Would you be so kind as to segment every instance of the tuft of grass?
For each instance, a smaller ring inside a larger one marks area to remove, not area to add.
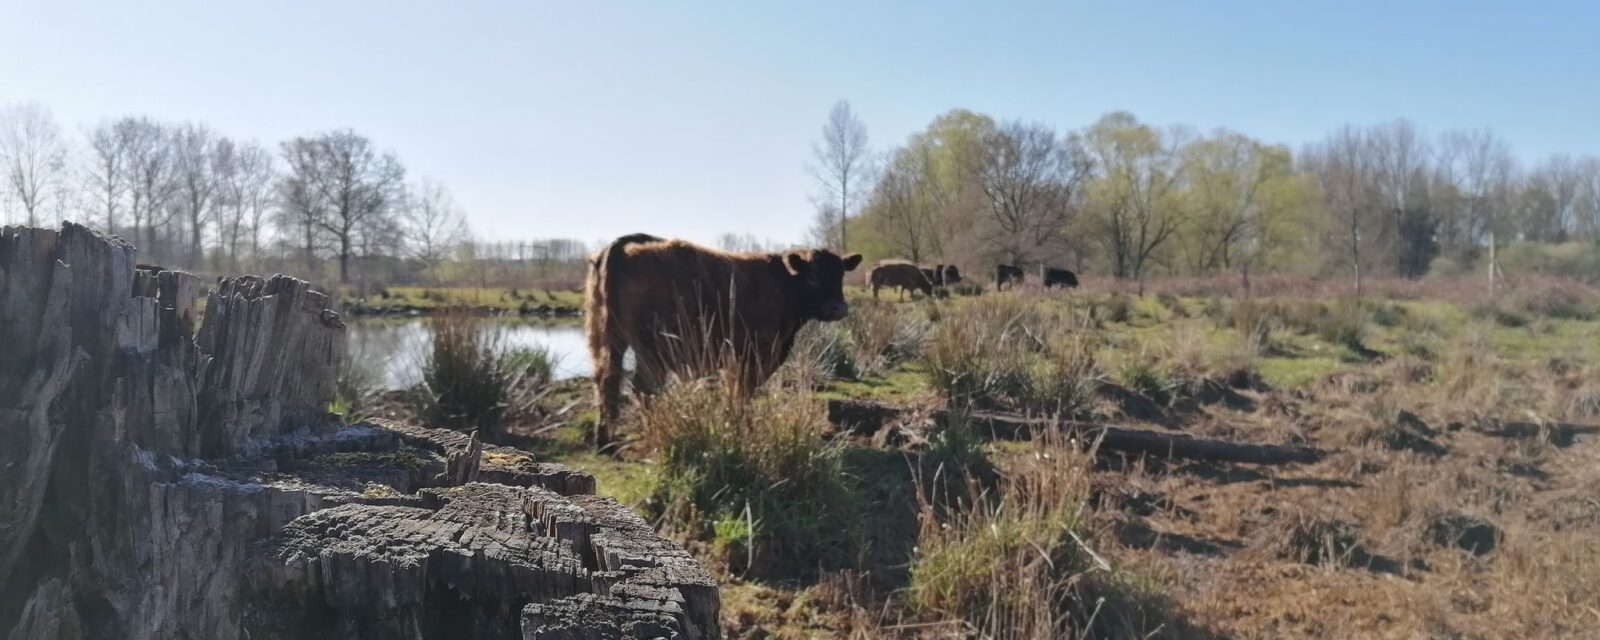
[[[1072,637],[1087,625],[1087,618],[1071,610],[1070,605],[1077,602],[1075,579],[1090,570],[1093,561],[1076,541],[1087,535],[1082,515],[1089,490],[1090,458],[1072,449],[1040,447],[1033,455],[1004,472],[992,494],[974,486],[965,493],[974,497],[955,505],[938,505],[923,499],[920,504],[920,530],[907,588],[909,609],[928,620],[957,621],[975,637],[1035,638]]]
[[[1044,307],[1036,298],[1026,299],[1009,294],[978,305],[964,305],[951,309],[930,336],[923,358],[924,370],[930,385],[957,407],[1006,408],[1036,413],[1072,414],[1084,411],[1099,381],[1094,338],[1085,332],[1062,329],[1075,321],[1058,309]]]
[[[855,348],[855,358],[859,375],[874,374],[919,356],[928,331],[929,321],[923,320],[912,313],[900,313],[895,305],[884,301],[862,300],[854,304],[850,313],[843,324],[848,330]]]
[[[367,417],[374,399],[379,390],[379,376],[366,353],[363,351],[347,357],[340,365],[335,382],[335,395],[328,408],[329,412],[342,416],[346,422],[355,423]]]
[[[1122,366],[1117,377],[1120,383],[1131,390],[1164,404],[1171,386],[1170,377],[1155,361],[1147,357],[1131,359]]]
[[[1113,569],[1095,549],[1096,541],[1087,522],[1094,455],[1053,436],[1041,436],[1004,463],[991,484],[968,479],[968,487],[948,503],[918,492],[919,530],[903,601],[913,618],[947,630],[957,638],[1207,637],[1167,611],[1172,605],[1139,586],[1140,577]]]
[[[1592,384],[1585,384],[1566,392],[1565,397],[1565,414],[1569,419],[1586,421],[1600,418],[1600,388]]]
[[[1333,305],[1310,324],[1320,338],[1327,342],[1344,347],[1355,353],[1364,353],[1369,350],[1365,345],[1367,312],[1358,301],[1346,300]]]
[[[1348,566],[1358,554],[1362,553],[1358,526],[1352,521],[1331,514],[1311,513],[1296,509],[1280,518],[1274,526],[1263,529],[1258,536],[1261,540],[1260,547],[1283,559],[1304,564],[1338,567]]]
[[[840,323],[810,323],[798,333],[790,357],[783,370],[786,375],[793,378],[798,388],[811,389],[819,388],[829,381],[858,379],[863,374],[856,358],[857,351],[852,332]]]
[[[823,568],[845,566],[854,547],[858,509],[843,472],[842,445],[823,440],[828,427],[824,407],[801,394],[781,393],[748,401],[709,380],[671,380],[663,392],[645,402],[631,415],[644,446],[659,461],[661,472],[657,501],[664,508],[664,517],[689,538],[721,540],[720,558],[731,571],[777,577],[803,576]],[[730,534],[733,519],[742,519],[749,525],[739,543]]]
[[[472,314],[459,311],[448,311],[432,317],[432,336],[421,359],[423,383],[414,395],[418,413],[431,425],[465,431],[479,430],[487,442],[505,441],[505,418],[521,373],[501,355],[499,333],[491,326]]]
[[[1107,322],[1126,323],[1131,320],[1133,313],[1133,301],[1128,295],[1119,293],[1107,297],[1095,303],[1095,308],[1098,312],[1098,317]]]

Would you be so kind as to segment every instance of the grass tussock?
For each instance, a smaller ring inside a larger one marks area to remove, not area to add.
[[[690,539],[711,540],[719,560],[733,573],[785,577],[843,565],[850,557],[856,511],[843,469],[841,445],[823,440],[827,423],[824,408],[801,394],[777,394],[748,401],[728,392],[710,380],[674,380],[660,394],[639,406],[632,419],[645,447],[659,463],[662,477],[657,502],[663,505],[665,520]]]
[[[859,374],[875,374],[920,356],[931,323],[914,312],[901,311],[898,306],[886,302],[863,300],[855,303],[844,324],[851,337]]]
[[[549,352],[539,349],[505,350],[501,331],[480,317],[464,311],[452,311],[435,315],[431,320],[431,340],[422,347],[421,361],[422,383],[411,393],[415,414],[431,426],[467,431],[477,430],[487,442],[504,443],[509,440],[508,425],[514,419],[525,417],[536,408],[536,400],[548,388],[557,362]]]
[[[1003,408],[1038,414],[1073,415],[1087,411],[1100,377],[1092,334],[1071,328],[1078,324],[1074,314],[1014,295],[998,296],[982,305],[966,305],[948,311],[932,332],[922,358],[930,386],[944,394],[953,405],[986,408]]]
[[[1093,455],[1052,437],[1041,437],[1026,454],[1012,457],[991,485],[970,487],[953,505],[920,500],[919,533],[904,602],[912,617],[940,630],[940,637],[1016,638],[1175,637],[1188,627],[1171,618],[1170,603],[1138,586],[1138,579],[1114,570],[1094,548],[1093,535],[1088,525]]]

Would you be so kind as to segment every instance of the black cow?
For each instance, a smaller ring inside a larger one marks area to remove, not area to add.
[[[1003,290],[1006,284],[1010,283],[1021,284],[1024,279],[1024,271],[1018,266],[1002,264],[997,264],[995,268],[995,282],[996,290]]]
[[[929,282],[935,286],[947,286],[957,284],[962,281],[962,277],[958,268],[954,265],[937,264],[931,267],[920,267],[920,269]]]
[[[1075,288],[1079,286],[1079,282],[1074,272],[1064,269],[1049,267],[1041,267],[1041,280],[1045,288],[1061,287],[1068,288]]]
[[[940,284],[947,286],[958,284],[963,280],[962,276],[956,265],[951,264],[949,265],[941,265],[935,268],[940,268]]]

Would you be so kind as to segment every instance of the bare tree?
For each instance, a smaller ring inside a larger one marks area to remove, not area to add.
[[[1524,204],[1532,204],[1531,200],[1544,200],[1538,205],[1527,208],[1519,225],[1522,230],[1522,235],[1528,239],[1547,242],[1564,242],[1576,229],[1581,203],[1584,179],[1581,164],[1563,153],[1548,158],[1535,167],[1526,178],[1525,190],[1537,190],[1542,198],[1524,198]]]
[[[752,234],[722,233],[716,239],[715,246],[722,250],[737,253],[756,253],[770,251],[776,248],[772,243],[764,242]]]
[[[987,214],[987,228],[981,233],[991,254],[1010,263],[1031,263],[1045,258],[1042,254],[1063,238],[1068,223],[1078,208],[1079,189],[1090,174],[1091,162],[1076,137],[1061,139],[1050,127],[1011,121],[984,136],[975,175]]]
[[[1362,131],[1347,125],[1304,153],[1307,163],[1316,179],[1325,199],[1325,205],[1336,221],[1335,241],[1347,252],[1356,283],[1357,296],[1362,294],[1364,280],[1364,261],[1371,259],[1363,255],[1364,245],[1363,231],[1367,231],[1381,206],[1375,178],[1376,171],[1366,136]]]
[[[397,208],[402,192],[404,169],[394,154],[378,152],[367,137],[345,130],[322,134],[312,138],[296,138],[283,143],[283,153],[294,185],[311,193],[320,203],[325,215],[316,216],[317,222],[332,238],[337,245],[341,282],[349,282],[350,262],[363,238],[369,239],[391,226],[387,224]]]
[[[209,128],[204,125],[189,123],[181,126],[173,132],[173,169],[178,188],[177,208],[181,211],[189,236],[186,254],[187,264],[191,267],[203,266],[205,228],[214,215],[219,157],[217,140]]]
[[[1578,196],[1578,204],[1575,211],[1577,233],[1585,239],[1591,241],[1600,240],[1600,158],[1585,157],[1578,164],[1579,187]]]
[[[129,164],[128,152],[130,131],[125,121],[112,122],[108,121],[100,124],[87,134],[88,144],[87,165],[84,172],[85,189],[92,200],[95,211],[90,215],[103,215],[104,229],[107,233],[115,233],[119,222],[118,213],[129,185],[127,175]]]
[[[853,113],[848,101],[840,101],[831,109],[827,123],[822,130],[822,139],[813,146],[813,163],[808,169],[818,182],[822,190],[817,199],[819,212],[831,208],[836,212],[837,246],[841,251],[848,249],[846,228],[852,208],[869,184],[866,174],[869,170],[868,138],[865,126]]]
[[[452,247],[468,237],[465,219],[448,191],[442,184],[429,180],[424,180],[409,191],[403,218],[409,255],[423,263],[425,269],[432,269],[447,257]]]
[[[243,267],[240,244],[247,241],[253,257],[259,257],[261,235],[271,200],[275,175],[271,153],[255,142],[237,143],[228,138],[221,138],[216,143],[214,169],[217,186],[217,201],[219,246],[232,269],[239,270]]]
[[[317,255],[322,239],[323,222],[328,216],[328,203],[319,190],[312,186],[307,178],[294,173],[282,176],[278,185],[276,201],[278,205],[275,221],[286,244],[292,243],[298,248],[307,270],[305,276],[310,279],[316,276],[318,264]]]
[[[1388,247],[1394,271],[1405,275],[1405,265],[1413,261],[1407,254],[1414,244],[1406,240],[1406,222],[1430,216],[1427,211],[1427,186],[1430,152],[1427,143],[1412,122],[1403,119],[1370,128],[1366,134],[1366,146],[1371,157],[1371,165],[1384,222],[1377,230],[1377,236],[1369,241],[1371,245]]]
[[[1509,209],[1517,170],[1508,145],[1488,130],[1448,132],[1441,139],[1442,154],[1441,162],[1452,177],[1462,201],[1459,220],[1447,221],[1447,230],[1460,235],[1451,239],[1463,245],[1482,245],[1490,232],[1508,232],[1506,213]]]
[[[929,256],[941,253],[939,231],[939,216],[948,199],[947,190],[938,178],[929,145],[918,145],[897,149],[886,164],[874,187],[868,206],[877,213],[872,218],[876,232],[896,248],[897,253],[918,262]]]
[[[147,118],[126,118],[117,125],[126,129],[127,171],[125,175],[129,197],[129,209],[132,219],[132,236],[145,252],[159,256],[161,248],[157,232],[169,221],[170,205],[177,192],[178,186],[175,175],[171,136],[168,128]]]
[[[3,172],[3,186],[21,210],[21,221],[28,226],[38,226],[50,200],[60,195],[60,187],[67,173],[67,148],[54,119],[46,109],[36,104],[26,104],[0,109],[0,168]]]

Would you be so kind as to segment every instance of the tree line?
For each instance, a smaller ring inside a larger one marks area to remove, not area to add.
[[[194,270],[228,272],[273,270],[341,280],[515,280],[517,263],[526,271],[559,274],[562,266],[580,262],[589,249],[582,241],[559,239],[516,242],[472,241],[464,214],[445,185],[429,179],[412,180],[396,154],[380,149],[370,138],[346,129],[295,137],[270,146],[221,134],[203,123],[170,123],[138,115],[105,120],[75,136],[65,132],[46,108],[35,104],[0,106],[0,209],[7,221],[34,226],[70,219],[127,238],[139,247],[142,261]]]
[[[1206,275],[1275,272],[1333,275],[1418,277],[1476,268],[1492,244],[1510,247],[1528,263],[1594,281],[1600,274],[1600,158],[1556,155],[1524,167],[1506,142],[1488,130],[1449,131],[1429,136],[1408,120],[1340,128],[1297,151],[1226,129],[1202,134],[1190,127],[1150,125],[1125,112],[1114,112],[1081,129],[1065,131],[1023,120],[1001,120],[961,108],[945,113],[902,143],[875,155],[865,150],[866,128],[843,101],[830,114],[810,167],[818,181],[815,241],[863,252],[871,259],[890,257],[957,263],[985,270],[997,263],[1060,266],[1137,281],[1153,275]]]

